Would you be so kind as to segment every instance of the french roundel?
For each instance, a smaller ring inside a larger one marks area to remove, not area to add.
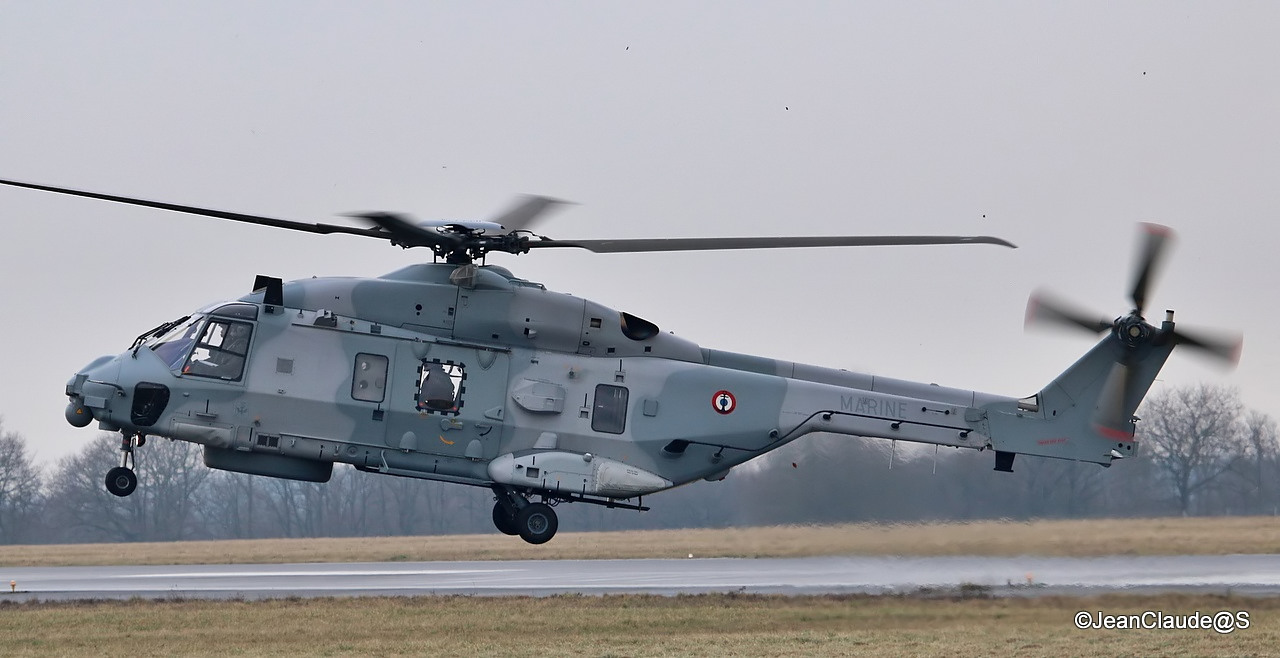
[[[714,410],[719,414],[726,415],[733,412],[736,407],[736,398],[730,391],[724,390],[720,390],[715,393],[712,398],[712,405]]]

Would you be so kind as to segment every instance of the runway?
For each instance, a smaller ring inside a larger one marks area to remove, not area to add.
[[[666,595],[729,592],[781,594],[913,593],[925,588],[943,590],[980,585],[996,595],[1082,595],[1115,592],[1217,592],[1269,596],[1280,595],[1280,555],[1232,555],[1224,556],[1184,556],[1068,558],[1026,557],[828,557],[785,559],[682,559],[293,564],[0,568],[0,586],[16,582],[16,592],[5,592],[0,600],[171,598],[257,598],[338,596],[501,595],[606,594],[639,593]]]

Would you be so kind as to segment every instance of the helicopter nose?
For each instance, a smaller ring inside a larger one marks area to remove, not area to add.
[[[85,427],[96,418],[104,421],[110,417],[110,404],[115,397],[124,397],[124,391],[118,384],[112,383],[118,378],[119,368],[119,357],[108,355],[97,358],[85,367],[67,382],[65,392],[69,398],[69,403],[64,413],[68,422],[74,427]]]

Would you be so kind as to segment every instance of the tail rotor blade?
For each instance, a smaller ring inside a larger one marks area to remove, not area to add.
[[[1099,319],[1096,315],[1078,310],[1063,302],[1041,291],[1036,291],[1028,300],[1024,324],[1028,327],[1039,324],[1052,324],[1082,329],[1098,335],[1111,329],[1113,322],[1105,319]]]
[[[1177,329],[1174,333],[1177,344],[1198,350],[1232,367],[1238,364],[1243,345],[1243,337],[1239,335],[1210,335],[1203,332],[1188,333],[1181,329]]]
[[[1174,235],[1171,229],[1162,225],[1151,223],[1142,223],[1141,227],[1145,237],[1140,249],[1131,297],[1134,303],[1134,308],[1140,317],[1145,305],[1147,294],[1152,284],[1164,255]]]

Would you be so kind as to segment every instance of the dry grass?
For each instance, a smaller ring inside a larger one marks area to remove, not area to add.
[[[420,537],[236,540],[232,541],[18,546],[0,546],[0,566],[53,566],[78,565],[424,561],[535,559],[581,559],[670,557],[792,557],[824,555],[1032,555],[1065,556],[1280,553],[1280,517],[1227,517],[1014,522],[988,522],[908,525],[852,524],[848,525],[582,533],[562,533],[545,546],[530,546],[516,538],[496,534]]]
[[[1280,600],[1192,596],[946,600],[894,597],[785,597],[708,595],[675,597],[632,596],[524,598],[437,597],[209,602],[205,601],[65,603],[0,605],[5,655],[100,655],[111,656],[200,655],[549,655],[582,656],[763,655],[933,655],[978,656],[1006,654],[1037,656],[1194,655],[1262,655],[1280,645]],[[1254,623],[1227,636],[1204,630],[1093,631],[1076,629],[1072,620],[1078,609],[1124,614],[1158,609],[1170,614],[1248,610]]]

